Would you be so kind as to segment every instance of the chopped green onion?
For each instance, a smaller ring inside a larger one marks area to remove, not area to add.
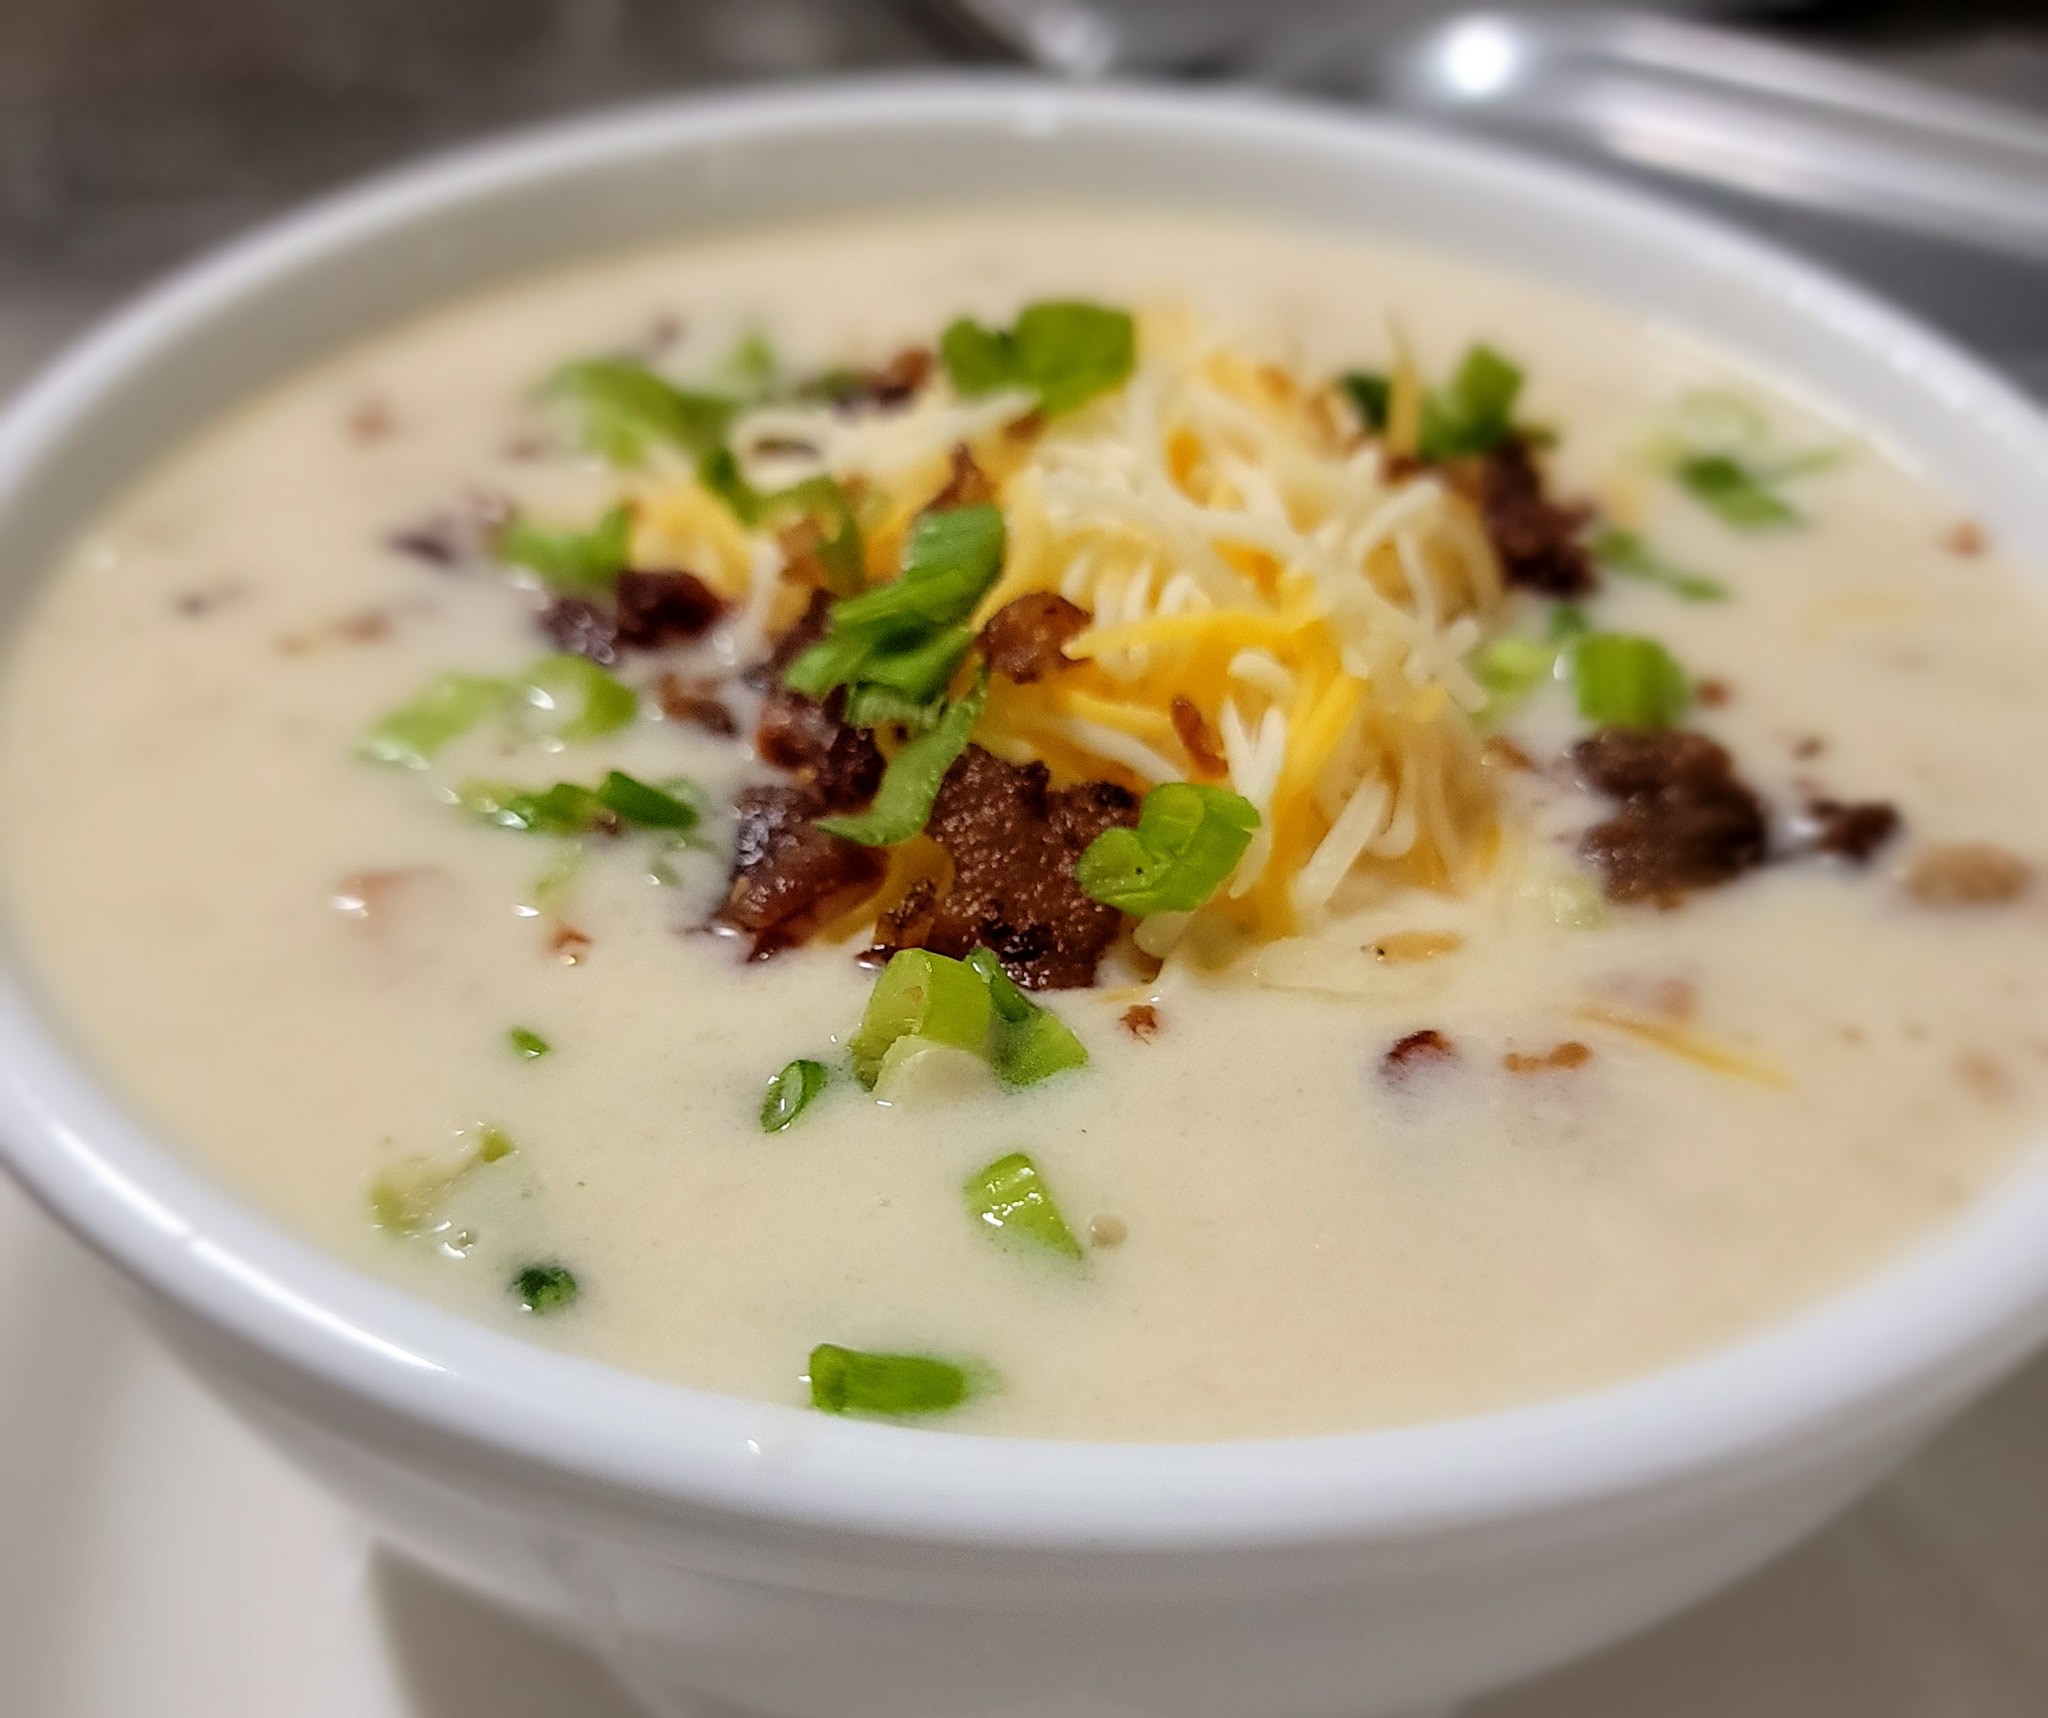
[[[823,697],[837,686],[879,685],[921,704],[945,690],[972,640],[972,629],[966,624],[980,599],[1000,575],[1006,539],[1003,517],[995,506],[982,504],[921,514],[911,532],[897,578],[834,606],[826,637],[797,657],[784,674],[786,685],[811,697]]]
[[[607,735],[632,722],[638,711],[637,693],[601,666],[579,655],[559,654],[540,659],[522,674],[522,693],[531,726],[569,742],[579,743]]]
[[[1029,389],[1038,395],[1041,410],[1050,415],[1062,414],[1122,385],[1135,367],[1136,327],[1130,313],[1080,301],[1042,301],[1025,307],[1011,331],[993,330],[965,318],[954,321],[942,335],[940,356],[957,391],[968,398],[1008,388]]]
[[[628,567],[633,516],[630,506],[622,504],[609,510],[594,526],[584,531],[547,531],[516,518],[505,525],[496,537],[495,552],[503,561],[530,568],[550,584],[572,588],[595,588],[609,585]]]
[[[670,443],[700,458],[722,443],[740,406],[736,399],[679,389],[643,364],[631,360],[603,359],[569,364],[546,383],[548,393],[572,400],[581,413],[583,439],[591,449],[612,464],[631,467],[642,462],[653,445]]]
[[[1588,635],[1592,630],[1591,623],[1583,608],[1576,603],[1560,602],[1553,609],[1546,635],[1551,642],[1561,645],[1570,644]]]
[[[1505,634],[1483,644],[1470,658],[1469,667],[1474,677],[1487,694],[1487,703],[1476,715],[1480,721],[1491,722],[1500,720],[1553,674],[1559,654],[1558,644]]]
[[[377,1227],[409,1239],[435,1229],[441,1205],[456,1184],[477,1168],[503,1160],[516,1152],[515,1143],[500,1130],[486,1125],[478,1130],[476,1147],[458,1157],[416,1158],[386,1170],[374,1178],[367,1193],[372,1220]]]
[[[1060,1016],[1032,1001],[1010,978],[996,955],[985,947],[975,947],[966,958],[966,962],[988,987],[994,1015],[987,1053],[992,1067],[1005,1083],[1017,1086],[1033,1084],[1063,1070],[1087,1065],[1087,1050]]]
[[[1431,462],[1483,454],[1514,435],[1513,410],[1523,383],[1523,371],[1493,348],[1482,343],[1470,347],[1448,385],[1424,396],[1419,445],[1420,457]]]
[[[837,480],[826,474],[813,475],[779,491],[761,491],[748,482],[729,448],[720,446],[701,457],[698,469],[699,481],[729,507],[742,524],[757,530],[789,517],[809,517],[820,531],[819,556],[836,588],[843,592],[858,589],[864,570],[863,540],[850,498]]]
[[[951,703],[931,730],[908,740],[888,763],[875,797],[865,812],[818,820],[815,827],[867,846],[889,846],[908,840],[924,829],[945,774],[964,749],[986,701],[989,679],[985,667],[970,693]]]
[[[498,678],[450,672],[439,677],[414,700],[382,718],[369,729],[362,743],[362,755],[374,761],[422,770],[447,745],[505,707],[510,692],[507,682]]]
[[[809,1357],[808,1378],[813,1406],[822,1411],[898,1417],[944,1412],[960,1406],[972,1392],[967,1370],[951,1362],[927,1356],[862,1352],[830,1343],[816,1346]]]
[[[1201,906],[1230,876],[1260,823],[1259,812],[1247,799],[1218,787],[1176,781],[1156,786],[1143,798],[1137,828],[1113,828],[1100,835],[1081,856],[1074,874],[1089,897],[1138,916],[1167,912],[1189,912]]]
[[[922,949],[906,949],[894,954],[878,979],[856,1031],[848,1041],[849,1058],[857,1080],[872,1090],[889,1049],[900,1039],[913,1036],[985,1056],[993,1017],[992,998],[983,977],[966,963]]]
[[[760,1109],[760,1126],[765,1133],[780,1132],[792,1125],[828,1084],[830,1076],[825,1064],[809,1059],[796,1059],[787,1064],[770,1081]]]
[[[1363,425],[1369,432],[1382,432],[1387,427],[1391,400],[1391,381],[1385,374],[1353,371],[1340,376],[1338,385],[1352,405]]]
[[[780,364],[774,348],[760,331],[754,330],[742,337],[720,366],[721,375],[731,380],[737,392],[747,399],[764,399],[775,392],[780,374]]]
[[[1729,526],[1742,530],[1766,529],[1799,524],[1803,516],[1771,488],[1774,476],[1726,454],[1706,454],[1687,457],[1675,467],[1675,477],[1691,496]]]
[[[616,821],[647,829],[689,831],[700,819],[695,805],[619,771],[611,771],[596,790],[571,783],[557,783],[545,789],[522,789],[486,781],[467,781],[457,791],[458,804],[473,814],[497,826],[525,833],[561,836],[587,835]]]
[[[525,1312],[536,1315],[545,1315],[565,1309],[577,1299],[580,1291],[577,1279],[568,1268],[558,1263],[541,1263],[526,1266],[514,1274],[510,1286]]]
[[[585,835],[606,823],[608,809],[591,789],[563,782],[545,789],[522,789],[488,781],[471,780],[457,788],[458,803],[473,815],[499,827],[526,833],[561,836]]]
[[[1683,600],[1694,602],[1727,601],[1729,589],[1717,580],[1689,571],[1666,560],[1634,533],[1610,528],[1597,535],[1590,546],[1593,556],[1608,572],[1660,586]]]
[[[1574,649],[1573,670],[1580,713],[1595,725],[1648,729],[1671,727],[1685,711],[1691,691],[1685,674],[1666,649],[1654,640],[1627,634],[1595,633],[1582,639]]]
[[[515,1154],[517,1147],[509,1135],[497,1127],[487,1124],[479,1127],[477,1135],[478,1142],[476,1161],[486,1164],[496,1162]]]
[[[1080,1244],[1058,1208],[1030,1156],[1012,1152],[969,1177],[964,1189],[971,1213],[984,1224],[997,1231],[1003,1239],[1054,1252],[1078,1261],[1084,1254]]]
[[[513,1050],[522,1060],[536,1060],[550,1053],[552,1046],[538,1034],[525,1027],[515,1027],[508,1030],[507,1038]]]
[[[945,700],[938,698],[917,702],[890,687],[863,683],[850,689],[845,710],[845,720],[850,726],[872,729],[892,724],[901,726],[913,733],[928,732],[945,712]]]
[[[696,827],[700,815],[696,805],[672,793],[651,786],[623,772],[610,771],[596,791],[596,798],[623,821],[638,827],[686,832]]]

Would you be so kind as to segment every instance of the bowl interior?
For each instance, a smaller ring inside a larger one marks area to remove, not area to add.
[[[274,227],[163,286],[45,376],[0,427],[0,624],[12,625],[65,544],[131,478],[213,415],[323,352],[481,285],[638,242],[817,214],[1002,198],[1116,200],[1391,236],[1611,301],[1739,355],[1785,389],[1871,428],[1892,453],[1957,495],[2021,561],[2048,568],[2048,430],[2020,398],[1946,343],[1842,284],[1745,240],[1635,197],[1467,145],[1259,100],[951,81],[736,98],[635,111],[522,137],[387,178]],[[850,1424],[628,1377],[484,1330],[356,1276],[247,1211],[159,1146],[63,1040],[16,957],[0,996],[0,1149],[37,1196],[119,1265],[200,1319],[298,1373],[509,1454],[673,1499],[908,1533],[1157,1544],[1353,1533],[1546,1506],[1726,1463],[1777,1443],[1910,1419],[2008,1364],[2048,1321],[2048,1169],[2030,1160],[1995,1197],[1878,1277],[1736,1349],[1594,1395],[1431,1427],[1262,1445],[1118,1446],[1027,1443]]]

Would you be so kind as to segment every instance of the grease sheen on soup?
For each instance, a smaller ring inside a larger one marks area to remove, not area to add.
[[[1439,257],[1299,232],[1105,211],[1008,209],[774,231],[621,257],[436,312],[324,362],[208,431],[114,506],[75,544],[15,648],[5,695],[11,905],[61,1011],[122,1092],[222,1181],[352,1263],[505,1329],[705,1389],[803,1404],[817,1344],[957,1365],[967,1398],[931,1424],[1058,1437],[1193,1439],[1348,1430],[1467,1413],[1609,1382],[1731,1341],[1872,1269],[1986,1188],[2030,1135],[2048,1082],[2048,912],[2030,868],[2048,849],[2048,634],[2035,593],[1882,442],[1633,317]],[[836,920],[764,960],[707,927],[728,895],[735,792],[790,779],[751,752],[762,662],[816,575],[822,515],[787,506],[750,528],[666,445],[626,470],[588,452],[574,405],[537,388],[560,364],[623,352],[689,389],[759,399],[725,433],[758,493],[832,467],[864,527],[868,582],[885,580],[964,441],[1005,519],[1005,573],[1067,590],[1091,626],[1198,617],[1053,669],[1033,688],[995,674],[976,743],[1133,796],[1175,778],[1246,794],[1263,814],[1240,868],[1191,918],[1124,919],[1091,984],[1029,992],[1079,1038],[1087,1063],[1011,1089],[966,1051],[912,1057],[871,1092],[847,1072],[847,1046],[878,979],[854,958],[904,886],[904,851]],[[449,671],[512,681],[548,652],[545,579],[508,565],[503,519],[581,530],[628,495],[635,567],[696,572],[729,606],[701,636],[622,652],[609,673],[642,694],[631,722],[585,740],[494,710],[416,770],[365,760],[363,734]],[[1655,719],[1718,742],[1767,823],[1765,860],[1705,881],[1626,883],[1584,840],[1619,804],[1585,783],[1587,635],[1654,641],[1683,678]],[[1566,597],[1471,576],[1479,467],[1411,458],[1414,405],[1454,418],[1460,359],[1481,342],[1523,373],[1511,411],[1559,505],[1582,503],[1598,588]],[[1029,303],[1079,300],[1136,314],[1138,374],[1057,411],[1022,371],[961,405],[945,362],[803,391],[797,383],[931,349],[961,315],[999,332]],[[640,822],[579,838],[492,826],[465,783],[598,785],[612,769],[704,813],[686,840]],[[1319,897],[1300,878],[1365,768],[1442,788],[1445,852],[1400,849],[1398,782],[1364,855]],[[1011,1153],[1027,1154],[1073,1245],[986,1221],[962,1188]],[[1359,517],[1411,491],[1407,547],[1324,523],[1320,494]],[[781,1131],[763,1131],[767,1081],[801,1059],[825,1082]],[[1380,585],[1344,634],[1315,631],[1334,579]],[[1099,496],[1161,481],[1187,501],[1113,521]],[[1264,618],[1204,631],[1233,578]],[[1277,510],[1268,535],[1223,542],[1213,516]],[[1160,700],[1182,669],[1200,723],[1190,738]],[[1388,379],[1393,422],[1341,384],[1348,372]],[[1373,627],[1396,639],[1357,686],[1344,681]],[[1886,807],[1850,839],[1829,806]]]

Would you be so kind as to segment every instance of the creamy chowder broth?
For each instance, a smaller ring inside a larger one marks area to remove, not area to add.
[[[1445,259],[1288,230],[1015,208],[768,232],[618,258],[432,314],[321,364],[207,432],[91,526],[59,569],[13,656],[4,731],[11,903],[50,993],[112,1080],[222,1181],[362,1268],[532,1339],[717,1391],[1003,1433],[1152,1440],[1327,1432],[1460,1414],[1604,1383],[1720,1345],[1869,1270],[1983,1190],[2036,1126],[2048,1077],[2048,911],[2032,874],[2048,847],[2048,636],[2037,600],[1961,513],[1865,434],[1632,317]]]

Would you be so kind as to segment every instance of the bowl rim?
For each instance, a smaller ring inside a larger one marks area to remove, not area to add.
[[[1911,1249],[1816,1305],[1713,1353],[1586,1393],[1417,1426],[1292,1438],[1131,1444],[1020,1439],[837,1419],[792,1406],[719,1396],[579,1359],[456,1316],[357,1272],[215,1185],[130,1116],[33,1000],[29,980],[0,977],[0,1158],[47,1210],[182,1315],[310,1383],[527,1467],[667,1506],[915,1541],[1126,1553],[1397,1538],[1561,1511],[1908,1431],[2019,1359],[2048,1326],[2048,1160],[2031,1151],[2006,1182]],[[57,359],[0,416],[0,509],[14,505],[64,426],[117,394],[149,356],[313,258],[371,243],[406,217],[453,207],[575,165],[860,127],[1009,125],[1021,136],[1062,126],[1282,142],[1382,162],[1410,159],[1508,184],[1583,222],[1623,222],[1770,286],[1811,316],[1855,328],[1868,348],[2048,470],[2048,425],[2016,391],[1939,335],[1823,270],[1646,195],[1402,123],[1242,91],[1192,93],[952,73],[686,97],[519,131],[384,173],[259,228],[153,287]]]

